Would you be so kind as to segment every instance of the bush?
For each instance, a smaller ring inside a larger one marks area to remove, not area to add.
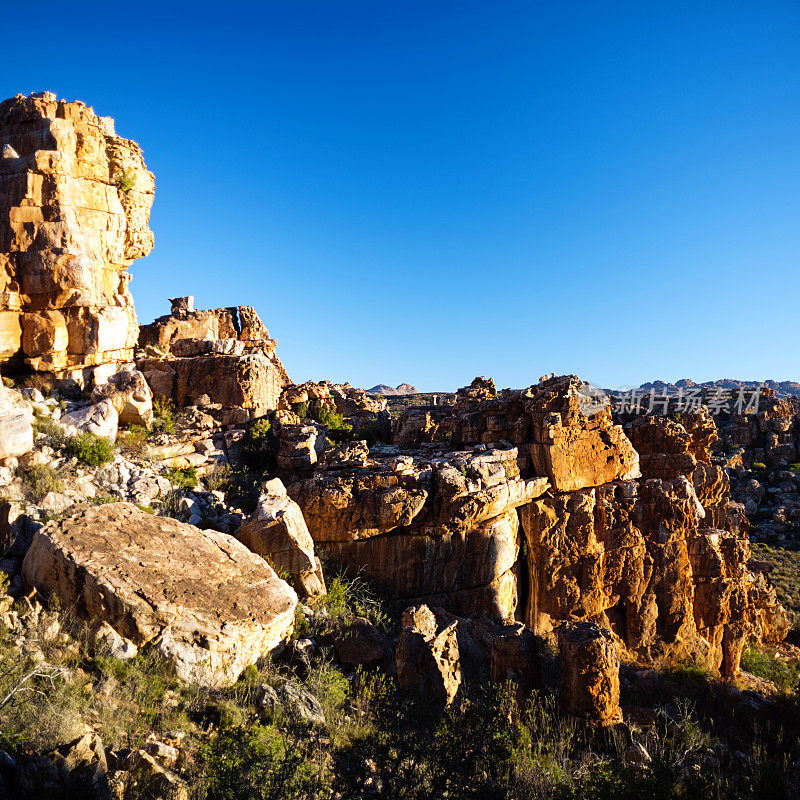
[[[202,796],[210,800],[303,800],[314,797],[320,797],[325,788],[322,774],[316,766],[308,761],[298,741],[291,739],[274,726],[252,725],[221,730],[199,749],[198,758],[200,772],[199,781],[203,788]]]
[[[354,433],[352,424],[349,419],[345,419],[342,414],[332,410],[323,408],[315,414],[315,420],[328,428],[328,437],[330,441],[336,445],[351,441],[358,438]]]
[[[70,438],[66,444],[66,450],[69,455],[90,466],[99,466],[114,460],[114,446],[108,439],[89,432],[85,432],[77,436]]]
[[[302,419],[308,418],[308,404],[305,402],[298,402],[300,403],[295,403],[292,407],[293,412]]]
[[[152,429],[153,433],[175,434],[175,421],[176,417],[174,404],[171,399],[155,396],[153,399],[153,424]]]
[[[191,465],[183,466],[173,465],[164,475],[173,485],[183,489],[192,490],[197,486],[198,479],[195,467]]]
[[[36,415],[33,425],[35,434],[43,434],[47,445],[56,449],[60,449],[64,447],[68,439],[62,427],[49,417]]]
[[[116,175],[116,182],[117,186],[122,193],[126,194],[134,187],[136,180],[135,173],[120,169]]]
[[[130,425],[118,435],[117,444],[121,452],[129,456],[140,458],[145,458],[147,455],[147,445],[149,433],[146,428],[136,425]]]
[[[275,470],[278,445],[278,439],[277,434],[267,418],[261,418],[253,423],[248,429],[241,441],[240,450],[242,461],[246,467],[261,473],[265,472],[271,473]]]
[[[795,661],[786,661],[777,657],[775,653],[765,649],[761,650],[750,644],[744,649],[741,659],[741,668],[756,676],[771,681],[781,688],[787,691],[793,691],[797,688],[800,677],[800,664]]]
[[[767,469],[767,465],[761,462],[754,462],[751,467],[755,470],[760,470],[762,471]]]
[[[42,465],[35,465],[23,470],[20,476],[22,480],[24,493],[28,500],[36,504],[40,503],[49,492],[63,492],[63,484],[56,470],[47,464]]]

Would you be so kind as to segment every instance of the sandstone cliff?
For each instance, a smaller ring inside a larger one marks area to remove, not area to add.
[[[106,365],[103,377],[116,371],[118,363],[131,361],[138,331],[127,271],[134,259],[147,255],[153,247],[153,236],[147,225],[154,194],[154,176],[146,169],[139,145],[115,135],[113,119],[98,116],[82,103],[61,101],[48,91],[28,96],[18,95],[0,105],[0,362],[12,359],[14,365],[88,381],[95,366]]]

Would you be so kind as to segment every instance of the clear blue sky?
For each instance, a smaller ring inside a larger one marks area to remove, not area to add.
[[[493,375],[499,386],[527,386],[545,372],[573,372],[608,387],[682,378],[800,379],[800,5],[796,2],[601,2],[267,0],[250,3],[11,3],[5,8],[0,96],[50,89],[66,99],[81,99],[117,120],[117,132],[139,142],[156,177],[153,254],[133,265],[132,289],[141,323],[168,311],[168,297],[193,293],[200,308],[252,303],[279,342],[279,353],[294,380],[331,378],[365,386],[408,381],[425,390],[454,389],[478,374]]]

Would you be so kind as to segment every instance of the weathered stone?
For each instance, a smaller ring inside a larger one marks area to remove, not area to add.
[[[267,559],[276,570],[287,573],[306,596],[325,594],[325,584],[314,550],[314,544],[299,506],[287,494],[281,479],[276,478],[264,483],[257,507],[251,518],[243,522],[238,535],[239,540],[252,551]]]
[[[107,621],[121,636],[140,646],[150,642],[180,677],[217,686],[234,683],[244,668],[281,645],[292,629],[297,598],[293,590],[276,576],[268,564],[230,536],[209,530],[202,531],[169,518],[152,516],[125,502],[91,507],[64,522],[51,523],[35,536],[22,567],[27,585],[58,596],[63,604],[83,619]]]
[[[20,456],[28,452],[33,448],[34,436],[32,424],[33,420],[33,414],[30,404],[24,400],[20,394],[0,385],[0,460]]]
[[[386,654],[386,639],[366,618],[358,617],[345,624],[337,626],[332,635],[333,645],[337,660],[343,665],[351,667],[362,666],[371,666],[383,662]]]
[[[144,376],[137,370],[125,370],[110,376],[106,382],[98,385],[93,389],[91,397],[92,403],[97,404],[104,400],[109,400],[117,412],[120,425],[137,425],[150,428],[153,420],[152,395]]]
[[[63,414],[59,420],[68,435],[76,435],[87,432],[115,441],[117,435],[119,420],[118,413],[112,401],[105,399],[96,404],[71,412]]]
[[[622,722],[622,715],[619,703],[620,684],[619,679],[619,669],[620,663],[618,646],[611,632],[591,622],[566,622],[559,627],[560,698],[563,711],[568,714],[586,718],[597,724],[604,726]]]
[[[84,368],[130,361],[138,331],[126,272],[132,260],[149,254],[154,238],[147,226],[154,190],[154,178],[146,169],[139,146],[115,135],[111,119],[97,117],[92,109],[79,102],[58,101],[50,92],[25,96],[19,95],[0,104],[0,143],[6,152],[16,152],[18,157],[0,159],[0,295],[4,300],[0,323],[0,358],[23,358],[30,369],[81,375]]]
[[[515,509],[547,491],[547,479],[522,480],[518,474],[515,448],[425,456],[421,454],[392,458],[371,458],[365,464],[338,466],[326,459],[327,468],[312,478],[288,483],[287,490],[301,507],[316,547],[364,574],[383,591],[410,602],[429,602],[463,615],[487,614],[501,618],[512,618],[518,601],[514,571],[519,552],[519,523]]]
[[[461,685],[461,669],[456,631],[457,623],[453,623],[439,632],[431,631],[427,625],[424,631],[412,626],[404,626],[396,646],[395,661],[398,683],[400,687],[448,704],[452,703]],[[413,610],[404,613],[404,623],[418,616]],[[421,616],[427,620],[428,614],[422,612]]]

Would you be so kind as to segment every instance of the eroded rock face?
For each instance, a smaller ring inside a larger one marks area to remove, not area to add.
[[[688,428],[664,417],[638,418],[629,428],[633,442],[641,449],[641,463],[645,478],[635,481],[616,481],[596,488],[560,493],[535,501],[520,511],[528,546],[529,595],[527,622],[536,633],[549,634],[560,620],[591,619],[610,629],[626,649],[641,659],[688,659],[733,677],[739,670],[738,658],[745,635],[768,641],[782,639],[788,629],[787,616],[762,574],[747,569],[750,554],[746,521],[741,506],[730,501],[728,475],[707,459],[713,421],[705,411],[687,417]]]
[[[91,399],[93,404],[108,400],[117,412],[120,425],[136,425],[150,428],[153,421],[152,396],[150,389],[142,373],[137,370],[125,370],[110,376],[106,382],[95,386],[92,392]]]
[[[277,341],[269,337],[269,333],[253,308],[245,306],[199,311],[193,310],[186,297],[173,300],[173,313],[140,328],[138,364],[154,394],[172,400],[179,409],[191,405],[203,395],[226,408],[243,409],[245,419],[261,416],[278,407],[281,392],[291,382],[276,352]]]
[[[239,540],[252,551],[267,559],[279,571],[286,571],[305,595],[310,596],[325,594],[325,585],[320,565],[314,551],[314,544],[299,506],[288,496],[282,482],[278,478],[265,482],[256,510],[251,517],[243,523],[238,535]]]
[[[517,604],[516,566],[519,553],[519,521],[515,509],[547,491],[547,479],[524,480],[518,476],[516,448],[443,453],[419,453],[383,457],[359,451],[359,457],[343,448],[349,457],[337,462],[338,449],[324,455],[322,466],[312,478],[300,477],[286,484],[288,492],[300,506],[316,546],[356,570],[361,570],[378,588],[395,597],[442,606],[462,615],[488,614],[501,619],[512,618]]]
[[[507,390],[497,393],[492,382],[477,377],[470,386],[459,390],[454,407],[429,408],[424,415],[412,408],[405,411],[393,429],[405,445],[449,436],[453,442],[462,446],[506,442],[518,447],[519,470],[524,474],[546,477],[557,491],[569,491],[640,476],[638,455],[619,425],[614,425],[608,406],[589,416],[585,408],[582,382],[575,376],[550,377],[524,390]]]
[[[456,631],[457,623],[453,622],[438,631],[436,618],[427,606],[409,608],[403,613],[402,632],[398,640],[395,655],[395,661],[398,683],[400,687],[448,704],[452,703],[461,685],[461,669]]]
[[[218,686],[233,684],[244,668],[281,645],[293,628],[297,595],[263,560],[229,535],[192,527],[172,519],[150,515],[126,502],[91,507],[73,518],[50,524],[36,534],[23,563],[23,578],[28,586],[58,596],[63,606],[87,621],[103,620],[138,647],[151,643],[181,678]]]
[[[560,698],[563,711],[568,714],[588,719],[601,726],[622,722],[622,713],[619,705],[620,689],[619,675],[620,659],[618,644],[609,631],[591,622],[566,622],[559,629],[559,653],[561,681]]]
[[[140,148],[133,142],[116,136],[111,118],[98,116],[83,103],[59,101],[54,94],[44,92],[27,97],[19,95],[0,104],[0,265],[0,359],[12,359],[20,366],[72,376],[84,383],[93,366],[131,362],[138,331],[127,271],[133,260],[147,255],[153,247],[153,234],[147,227],[154,194],[154,176],[146,169]]]
[[[32,424],[33,420],[33,413],[30,404],[17,392],[0,385],[0,461],[22,455],[30,451],[33,447],[34,436]]]

